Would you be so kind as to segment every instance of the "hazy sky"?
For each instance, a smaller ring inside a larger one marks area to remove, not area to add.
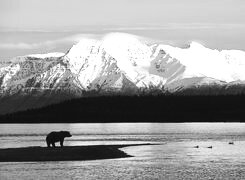
[[[0,0],[0,57],[5,58],[31,53],[53,51],[65,51],[83,34],[101,34],[118,31],[131,33],[156,39],[163,42],[171,44],[183,44],[193,40],[199,41],[213,48],[237,49],[241,49],[245,50],[245,0]]]

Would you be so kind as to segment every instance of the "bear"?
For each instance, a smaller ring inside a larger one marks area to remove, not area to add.
[[[55,146],[55,142],[60,142],[60,146],[63,147],[64,138],[67,137],[72,137],[72,136],[69,131],[61,131],[57,132],[53,131],[54,132],[51,132],[47,135],[46,140],[47,146],[50,147],[51,143],[54,148]]]

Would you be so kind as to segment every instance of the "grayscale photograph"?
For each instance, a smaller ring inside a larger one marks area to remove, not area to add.
[[[7,180],[67,180],[71,179],[92,180],[212,180],[245,180],[245,1],[241,0],[0,0],[0,180]]]

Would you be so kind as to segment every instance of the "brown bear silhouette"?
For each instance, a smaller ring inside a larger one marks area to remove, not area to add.
[[[46,138],[46,142],[48,147],[50,147],[51,143],[54,148],[55,146],[55,142],[60,142],[60,146],[63,147],[64,138],[67,137],[72,137],[72,136],[69,131],[61,131],[57,132],[53,131],[54,132],[49,133]]]

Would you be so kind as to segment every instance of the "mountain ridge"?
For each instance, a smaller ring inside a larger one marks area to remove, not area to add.
[[[31,107],[38,107],[62,101],[67,99],[83,97],[89,94],[97,95],[104,94],[112,94],[137,95],[154,92],[163,93],[167,92],[174,93],[180,93],[187,89],[200,89],[207,86],[211,88],[236,86],[243,86],[245,81],[245,52],[237,50],[223,50],[221,51],[209,49],[198,43],[192,42],[188,48],[180,48],[162,44],[149,44],[142,41],[139,37],[123,33],[113,33],[105,35],[102,39],[84,38],[78,43],[74,45],[65,53],[54,53],[30,55],[13,58],[10,62],[0,63],[0,105],[4,106],[14,98],[22,97],[24,102],[32,101],[33,97],[39,99],[27,104],[23,103],[23,108],[15,107],[16,102],[12,101],[11,111],[5,110],[0,111],[0,113],[8,113],[13,111],[27,109]],[[227,87],[228,94],[235,94],[238,92],[229,90]],[[45,104],[40,97],[45,97]]]

